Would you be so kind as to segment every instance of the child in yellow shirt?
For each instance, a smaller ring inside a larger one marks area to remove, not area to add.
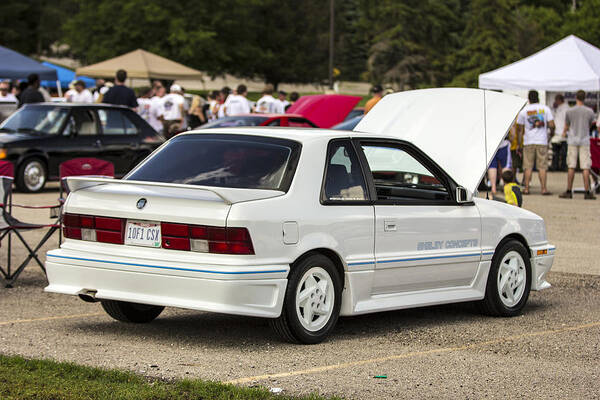
[[[504,182],[504,191],[505,199],[506,203],[520,207],[522,206],[522,195],[520,187],[514,182],[514,175],[512,170],[505,170],[502,174],[502,178]]]

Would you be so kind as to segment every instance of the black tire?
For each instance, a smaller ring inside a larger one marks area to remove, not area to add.
[[[22,192],[31,193],[35,193],[39,192],[44,188],[48,175],[47,167],[45,161],[38,157],[30,157],[22,162],[17,169],[16,182],[17,189]],[[26,177],[27,172],[31,173],[33,171],[38,173],[33,173],[30,177]],[[36,175],[39,180],[34,180]]]
[[[501,245],[495,252],[493,257],[487,282],[486,291],[484,299],[478,302],[479,309],[485,314],[493,316],[504,317],[512,317],[520,314],[525,306],[530,292],[532,277],[529,251],[519,241],[513,240],[509,240]],[[501,269],[501,264],[506,255],[511,252],[516,252],[521,256],[526,279],[522,294],[520,298],[516,304],[510,306],[504,303],[509,299],[503,300],[498,289],[498,284],[499,274],[502,274]]]
[[[110,300],[101,300],[101,304],[106,313],[116,320],[124,322],[135,323],[146,323],[150,322],[160,315],[164,308],[164,306],[157,306]]]
[[[322,342],[331,332],[334,328],[338,319],[341,305],[342,295],[342,279],[331,259],[321,254],[314,253],[294,264],[291,269],[289,274],[282,312],[278,318],[270,320],[270,324],[277,334],[285,340],[293,343],[314,344]],[[312,331],[304,327],[300,321],[296,307],[296,293],[303,277],[310,270],[315,267],[319,267],[327,273],[333,285],[333,309],[331,314],[323,327],[315,331]]]

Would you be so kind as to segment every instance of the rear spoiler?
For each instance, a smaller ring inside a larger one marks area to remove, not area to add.
[[[84,189],[102,185],[129,185],[150,188],[148,189],[161,187],[173,189],[181,189],[187,191],[195,191],[210,192],[210,194],[218,196],[225,204],[232,204],[246,201],[257,200],[268,198],[277,197],[285,194],[285,192],[276,190],[256,189],[228,188],[193,185],[146,181],[123,180],[110,178],[88,177],[67,177],[66,181],[69,192],[74,192]]]

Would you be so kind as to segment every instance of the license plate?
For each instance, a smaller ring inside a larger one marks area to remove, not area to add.
[[[125,244],[128,245],[144,246],[148,247],[161,248],[161,227],[160,223],[144,221],[127,220],[125,235]]]

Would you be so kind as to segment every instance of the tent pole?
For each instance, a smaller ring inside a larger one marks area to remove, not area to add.
[[[59,79],[58,81],[57,79],[56,83],[57,85],[57,89],[59,96],[59,97],[63,97],[61,84]]]

